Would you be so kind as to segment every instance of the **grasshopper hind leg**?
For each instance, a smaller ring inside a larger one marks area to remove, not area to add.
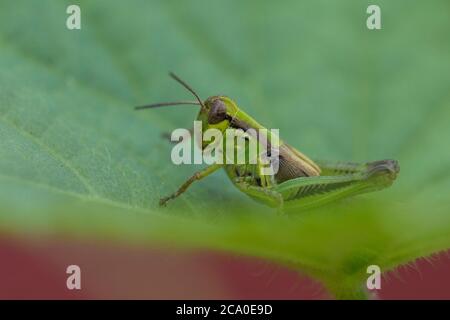
[[[315,161],[320,167],[322,171],[322,175],[327,176],[344,175],[360,173],[369,172],[373,172],[372,173],[376,171],[380,172],[384,171],[388,174],[398,174],[400,170],[399,163],[395,160],[388,159],[386,160],[382,160],[374,161],[366,163],[342,162]]]
[[[303,208],[316,206],[347,197],[363,193],[379,190],[387,187],[391,185],[399,172],[399,166],[397,161],[393,160],[382,160],[362,164],[352,163],[330,163],[318,162],[323,175],[311,177],[303,177],[290,180],[282,183],[275,187],[275,190],[283,194],[283,197],[287,207]]]

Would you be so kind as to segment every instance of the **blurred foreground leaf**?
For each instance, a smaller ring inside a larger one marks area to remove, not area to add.
[[[2,232],[16,234],[58,234],[147,244],[158,242],[179,246],[208,248],[265,257],[298,269],[320,280],[338,297],[361,297],[367,265],[378,264],[383,271],[450,247],[450,202],[448,198],[450,151],[446,139],[450,134],[450,81],[449,2],[439,0],[429,4],[422,1],[381,1],[384,29],[374,32],[365,28],[367,2],[349,0],[336,3],[313,0],[286,4],[232,1],[215,2],[127,1],[82,1],[82,31],[69,31],[65,27],[67,1],[3,1],[0,5],[0,193],[0,227]],[[188,107],[137,113],[131,110],[133,105],[188,97],[187,93],[166,77],[168,70],[176,71],[205,97],[220,93],[234,97],[242,107],[269,128],[279,128],[282,138],[312,157],[333,160],[366,161],[387,158],[399,159],[401,166],[400,177],[391,189],[292,216],[279,217],[271,210],[253,202],[234,189],[223,173],[216,174],[192,187],[187,193],[164,209],[158,208],[158,198],[171,192],[198,168],[191,166],[174,166],[170,160],[170,146],[160,135],[179,127],[189,127],[197,111]]]

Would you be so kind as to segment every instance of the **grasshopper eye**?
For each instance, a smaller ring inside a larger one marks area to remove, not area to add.
[[[227,114],[226,113],[227,109],[224,103],[219,99],[213,101],[208,115],[208,123],[212,124],[216,124],[221,122],[225,120],[227,118]]]

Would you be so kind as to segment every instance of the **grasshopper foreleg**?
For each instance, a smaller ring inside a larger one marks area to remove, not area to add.
[[[191,184],[195,181],[200,180],[214,172],[223,166],[224,165],[218,164],[214,164],[198,172],[197,172],[181,185],[181,186],[177,191],[170,195],[166,197],[161,198],[159,202],[160,206],[165,206],[168,201],[177,197],[186,191]]]

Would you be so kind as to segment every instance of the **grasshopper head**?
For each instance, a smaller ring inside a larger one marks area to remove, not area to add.
[[[177,105],[196,105],[201,107],[198,115],[197,120],[202,122],[202,130],[205,131],[209,129],[217,129],[223,133],[231,124],[232,127],[245,130],[249,128],[249,125],[245,122],[239,119],[236,115],[239,110],[235,102],[226,96],[214,96],[210,97],[203,102],[198,95],[189,85],[174,74],[170,72],[170,76],[188,90],[197,99],[194,101],[181,101],[157,103],[136,107],[137,110],[161,107]],[[204,147],[208,144],[207,144],[202,146]]]
[[[227,128],[228,129],[235,113],[237,107],[233,101],[227,97],[223,96],[212,96],[203,101],[203,106],[200,110],[196,119],[202,123],[202,131],[205,132],[209,129],[213,129],[218,130],[223,134]],[[202,148],[204,148],[211,143],[208,141],[202,141]]]
[[[205,107],[201,109],[197,117],[197,121],[202,121],[204,130],[212,128],[217,129],[223,132],[224,130],[228,128],[230,123],[237,108],[235,104],[232,100],[227,97],[223,96],[213,96],[206,99],[203,103]]]

